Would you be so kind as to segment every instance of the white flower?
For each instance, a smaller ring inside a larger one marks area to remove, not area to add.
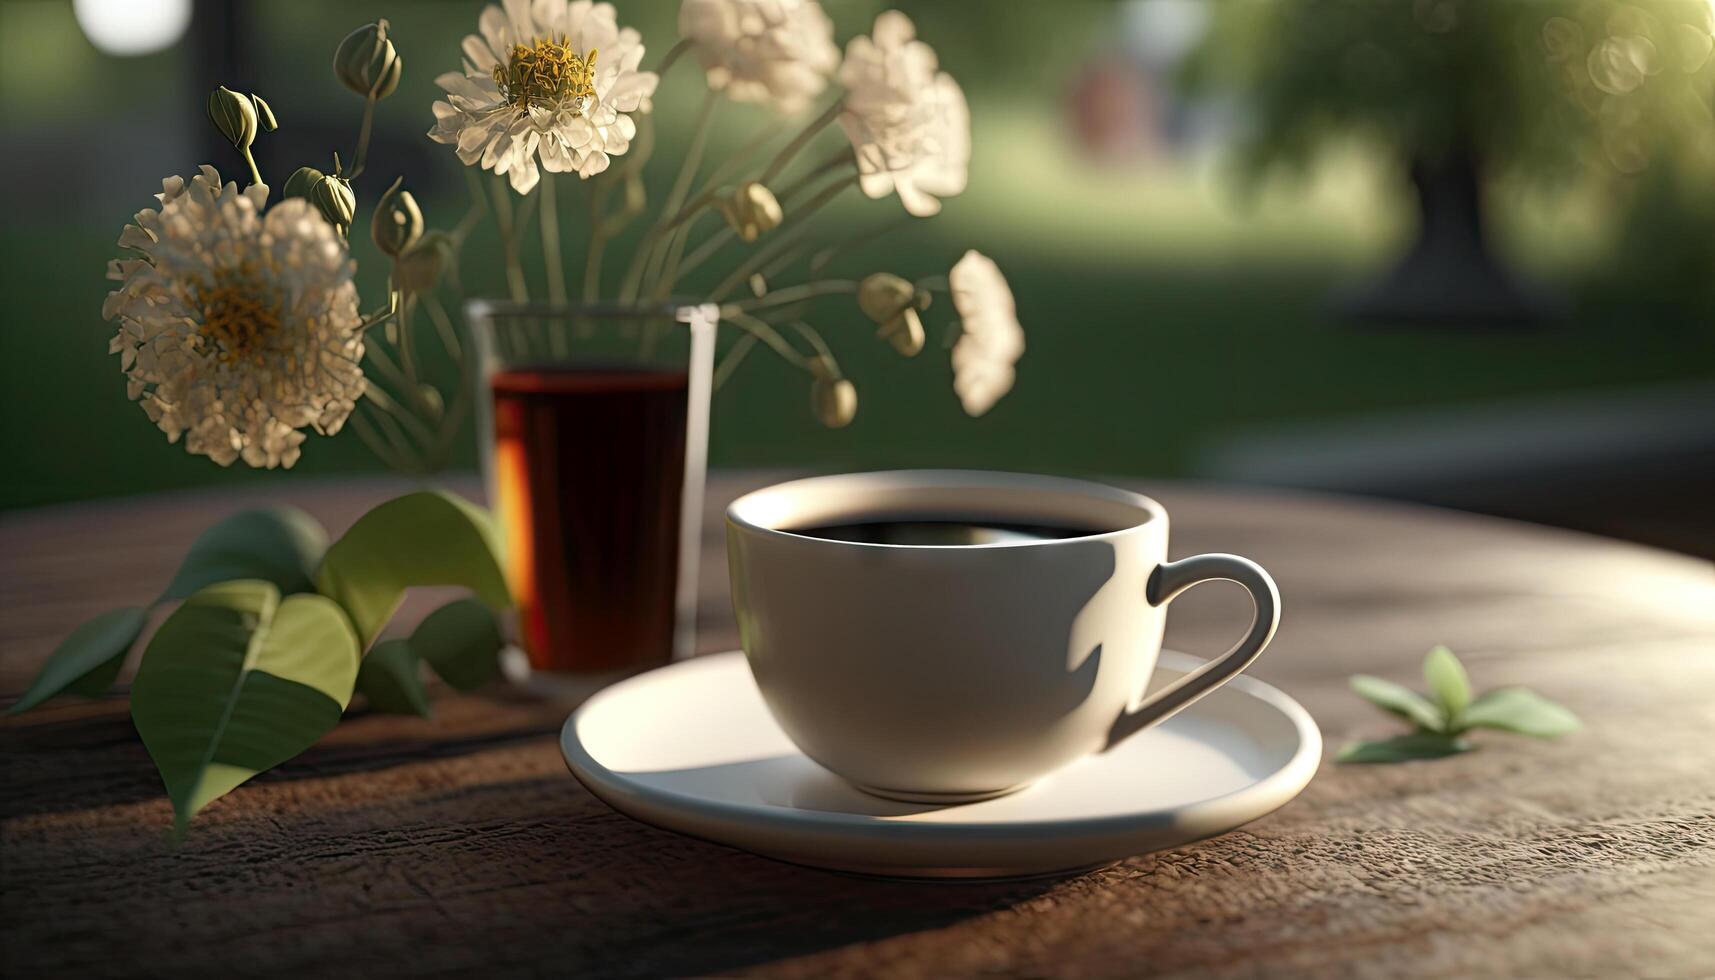
[[[614,5],[583,0],[506,0],[505,9],[490,4],[479,18],[480,35],[468,35],[463,42],[464,71],[442,74],[435,82],[448,93],[448,100],[433,103],[437,123],[429,137],[456,147],[460,161],[509,176],[512,188],[522,195],[538,183],[537,156],[548,172],[575,172],[586,179],[607,169],[611,157],[626,152],[637,130],[629,113],[648,111],[659,76],[638,69],[645,51],[637,30],[617,27]]]
[[[254,184],[240,192],[235,182],[222,185],[215,169],[205,166],[188,184],[177,176],[164,179],[160,210],[144,209],[122,233],[119,244],[141,255],[111,261],[107,277],[120,281],[103,306],[103,318],[118,320],[121,328],[110,344],[128,378],[128,394],[174,443],[185,435],[187,449],[225,466],[240,458],[253,467],[291,466],[299,456],[305,425],[330,435],[338,431],[363,392],[361,321],[348,248],[335,230],[306,200],[290,199],[263,213],[268,188]]]
[[[937,214],[942,204],[937,198],[959,194],[965,189],[971,149],[969,112],[961,89],[949,75],[940,71],[934,50],[916,39],[913,23],[899,11],[886,11],[877,18],[871,37],[856,36],[848,45],[839,79],[848,91],[839,122],[855,149],[863,193],[876,200],[896,191],[908,213],[921,217]]]
[[[1018,319],[1013,294],[1003,274],[989,257],[970,249],[952,269],[948,278],[953,300],[962,320],[962,332],[952,351],[955,390],[966,413],[974,417],[985,413],[1014,386],[1015,366],[1025,347],[1024,333]]]
[[[833,40],[834,26],[816,0],[683,0],[679,16],[679,33],[695,44],[695,53],[704,69],[709,87],[736,101],[768,105],[781,115],[796,115],[826,88],[827,80],[839,64],[839,51]]]

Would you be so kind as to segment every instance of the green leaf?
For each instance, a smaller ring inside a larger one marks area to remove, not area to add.
[[[1349,683],[1354,692],[1377,706],[1398,716],[1418,727],[1433,732],[1444,731],[1447,721],[1440,708],[1422,696],[1396,683],[1377,677],[1359,674],[1352,676]]]
[[[78,627],[57,646],[19,701],[12,705],[7,714],[19,714],[61,693],[71,693],[94,697],[111,687],[124,663],[125,656],[135,642],[147,620],[147,609],[128,607],[102,613]]]
[[[328,550],[315,579],[318,591],[338,602],[350,616],[365,647],[372,642],[396,610],[407,587],[454,584],[468,588],[492,608],[503,608],[512,604],[501,566],[499,538],[490,517],[485,511],[453,495],[436,491],[425,491],[387,501],[366,514]]]
[[[1508,687],[1487,692],[1472,702],[1463,715],[1462,722],[1465,728],[1489,728],[1542,738],[1552,738],[1578,730],[1581,726],[1576,716],[1564,707],[1522,687]]]
[[[424,619],[409,640],[410,647],[449,684],[462,691],[472,690],[492,680],[499,672],[499,653],[505,643],[493,612],[482,603],[473,599],[461,599],[443,606]]]
[[[335,726],[351,696],[359,664],[358,640],[340,606],[322,595],[302,594],[282,598],[278,587],[267,581],[244,580],[214,584],[191,595],[162,625],[149,644],[131,690],[133,721],[164,782],[175,809],[175,830],[181,834],[193,815],[210,802],[257,774],[296,756]]]
[[[1469,751],[1473,748],[1468,742],[1455,736],[1422,731],[1383,740],[1354,742],[1343,748],[1336,759],[1342,763],[1392,763],[1412,760],[1438,758]]]
[[[420,668],[422,660],[405,640],[391,640],[378,643],[364,657],[357,678],[356,689],[365,695],[371,708],[379,713],[412,714],[426,718],[432,715]]]
[[[182,599],[211,584],[240,579],[258,579],[271,582],[284,594],[314,591],[312,576],[327,547],[327,533],[315,519],[295,508],[281,507],[242,511],[208,528],[193,543],[170,584],[162,594],[161,600]]]
[[[1436,646],[1425,658],[1423,670],[1426,683],[1440,705],[1451,726],[1457,723],[1458,716],[1470,702],[1471,690],[1468,677],[1464,667],[1446,646]]]

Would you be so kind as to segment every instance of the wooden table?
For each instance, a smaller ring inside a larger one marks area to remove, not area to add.
[[[643,826],[608,810],[567,775],[553,738],[565,709],[503,691],[463,697],[441,692],[435,721],[357,714],[307,753],[208,807],[178,849],[168,842],[169,808],[121,699],[53,705],[5,723],[0,971],[7,976],[121,974],[326,976],[434,973],[598,975],[749,973],[785,976],[1135,975],[1715,975],[1715,575],[1707,563],[1607,540],[1446,512],[1337,499],[1146,484],[1173,512],[1174,556],[1219,549],[1253,556],[1277,576],[1286,610],[1278,638],[1253,671],[1303,701],[1325,730],[1330,756],[1349,737],[1387,733],[1390,723],[1346,691],[1346,675],[1362,669],[1413,684],[1425,649],[1445,641],[1464,657],[1480,687],[1524,682],[1576,709],[1588,729],[1556,743],[1497,736],[1463,758],[1394,766],[1325,766],[1303,796],[1274,814],[1216,839],[1066,879],[955,885],[867,880],[794,867]],[[291,499],[340,528],[399,485],[278,483],[270,492],[178,495],[37,510],[0,518],[0,689],[15,696],[60,634],[95,611],[154,595],[192,533],[237,507]],[[1181,598],[1170,617],[1169,645],[1206,656],[1225,648],[1248,609],[1236,589],[1205,588]],[[718,523],[709,522],[703,567],[702,648],[734,647]],[[715,478],[710,515],[759,477]]]

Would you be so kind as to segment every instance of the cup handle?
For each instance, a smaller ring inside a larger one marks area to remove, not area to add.
[[[1278,625],[1280,600],[1275,584],[1263,568],[1248,559],[1228,554],[1205,554],[1157,566],[1146,585],[1146,600],[1153,606],[1161,606],[1196,584],[1218,580],[1234,582],[1247,589],[1254,603],[1254,616],[1247,634],[1225,655],[1188,674],[1153,695],[1135,709],[1122,715],[1110,730],[1106,747],[1110,747],[1142,730],[1163,721],[1208,694],[1244,670],[1267,647]]]

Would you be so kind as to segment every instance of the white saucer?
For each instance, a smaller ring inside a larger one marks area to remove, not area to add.
[[[1301,705],[1266,683],[1240,676],[1182,713],[1100,755],[1087,756],[1013,795],[961,805],[914,804],[872,797],[848,785],[799,753],[767,711],[741,652],[695,658],[625,680],[596,694],[568,718],[561,735],[561,750],[574,776],[610,806],[643,822],[794,863],[860,873],[912,877],[997,877],[1039,875],[1092,867],[1222,833],[1272,811],[1296,796],[1316,772],[1321,756],[1320,731]],[[1159,686],[1205,662],[1164,650],[1151,687]]]

